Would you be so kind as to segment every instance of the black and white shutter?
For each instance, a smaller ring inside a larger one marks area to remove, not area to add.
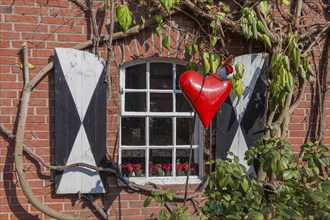
[[[267,77],[268,71],[268,54],[259,53],[261,54],[250,54],[236,57],[234,60],[234,64],[240,62],[244,64],[245,70],[243,77],[243,94],[239,100],[233,91],[232,91],[220,108],[217,114],[217,130],[216,153],[217,158],[225,159],[229,150],[239,157],[240,161],[249,171],[253,171],[254,167],[249,167],[244,159],[244,155],[246,151],[249,148],[254,145],[257,140],[260,139],[265,132],[266,108]]]
[[[97,166],[106,153],[106,86],[103,81],[104,77],[104,61],[100,58],[91,53],[67,48],[55,48],[56,56],[54,60],[55,68],[55,131],[56,165],[67,165],[81,162]],[[56,193],[61,194],[78,193],[105,193],[104,185],[98,172],[84,167],[77,167],[65,170],[56,177]]]

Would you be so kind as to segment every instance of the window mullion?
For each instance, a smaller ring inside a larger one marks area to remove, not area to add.
[[[149,174],[149,137],[149,118],[147,115],[145,123],[146,130],[145,134],[146,142],[146,162],[146,172],[145,170],[147,180],[148,182]],[[150,62],[147,62],[146,65],[146,87],[147,91],[146,98],[147,98],[146,102],[147,112],[150,112]]]
[[[145,131],[146,145],[145,160],[146,160],[145,162],[146,166],[145,164],[146,169],[145,171],[147,180],[148,182],[149,174],[149,117],[147,117],[145,118],[146,122],[145,120],[145,125],[146,133]]]
[[[176,117],[173,117],[173,143],[172,158],[172,176],[175,177],[176,169]]]
[[[176,112],[176,65],[177,64],[173,63],[173,84],[172,82],[173,87],[173,91],[172,95],[173,99],[173,112]]]
[[[147,76],[146,77],[147,83],[146,81],[147,92],[146,96],[147,98],[146,102],[147,112],[150,112],[150,64],[151,63],[147,62],[146,73]]]
[[[176,173],[176,117],[173,117],[173,142],[172,159],[172,176],[175,177]],[[173,88],[173,93],[172,97],[173,101],[173,112],[176,112],[176,65],[177,64],[173,63],[173,84],[172,82]]]
[[[120,77],[121,82],[119,83],[121,83],[120,87],[121,101],[121,111],[123,112],[127,111],[125,109],[125,92],[126,86],[125,81],[126,73],[126,69],[123,69]]]

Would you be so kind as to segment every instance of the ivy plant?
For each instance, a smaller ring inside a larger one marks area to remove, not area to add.
[[[176,193],[176,191],[174,190],[170,190],[163,194],[162,192],[158,191],[154,192],[144,200],[144,204],[143,205],[144,207],[148,207],[151,203],[154,200],[157,204],[161,206],[158,216],[160,220],[189,220],[190,218],[188,214],[186,213],[189,207],[185,205],[182,205],[173,209],[174,210],[169,210],[168,206],[166,204],[173,201],[173,197]]]
[[[301,158],[294,154],[292,147],[286,140],[279,138],[272,138],[265,136],[247,151],[245,155],[249,165],[256,164],[259,168],[257,175],[253,173],[248,173],[244,166],[239,163],[238,157],[229,152],[231,159],[211,161],[208,164],[214,164],[216,168],[210,175],[210,181],[206,195],[208,199],[203,209],[204,214],[211,219],[330,219],[330,181],[327,177],[330,173],[326,173],[329,169],[329,150],[326,146],[321,145],[317,142],[305,144],[301,146],[302,156]],[[264,172],[264,176],[258,175]]]

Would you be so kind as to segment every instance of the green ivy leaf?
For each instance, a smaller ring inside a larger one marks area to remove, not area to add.
[[[216,17],[220,20],[218,21],[222,21],[226,16],[226,14],[222,12],[217,12]]]
[[[324,192],[330,192],[330,180],[329,179],[327,180],[321,184],[321,187]]]
[[[216,54],[212,54],[214,53],[210,54],[210,64],[211,68],[210,69],[211,73],[215,73],[216,72],[218,67],[220,63],[220,57]]]
[[[160,0],[160,2],[164,9],[169,13],[171,9],[174,5],[175,1],[173,0]]]
[[[168,191],[165,195],[165,197],[167,200],[172,201],[173,199],[173,194],[169,192]]]
[[[210,28],[214,31],[216,29],[216,25],[215,21],[212,21],[210,24]]]
[[[259,6],[261,13],[266,17],[268,15],[268,11],[269,7],[268,0],[262,0],[261,2],[260,0]]]
[[[311,199],[312,197],[313,202],[318,203],[319,203],[325,200],[326,198],[327,200],[327,195],[321,192],[317,191],[313,192],[310,194]]]
[[[230,176],[229,178],[229,176],[225,176],[224,178],[220,179],[219,184],[221,188],[226,187],[229,181]]]
[[[211,39],[211,45],[213,48],[216,44],[218,40],[219,39],[215,36],[212,36]]]
[[[209,60],[209,53],[207,52],[202,52],[202,58],[203,64],[204,74],[205,74],[209,73],[211,68]]]
[[[241,185],[245,193],[249,188],[249,184],[248,181],[244,178],[242,182],[241,181]]]
[[[186,66],[186,70],[191,70],[198,71],[199,67],[197,63],[191,62],[189,62]]]
[[[281,157],[281,158],[278,164],[278,168],[280,171],[284,171],[284,170],[288,169],[288,161],[285,157]]]
[[[169,37],[167,36],[163,39],[162,44],[168,51],[170,51]]]
[[[306,79],[306,72],[302,65],[300,65],[299,68],[299,75],[304,79]]]
[[[163,19],[162,16],[158,15],[154,15],[153,17],[158,24],[162,24],[163,23]]]
[[[322,166],[327,167],[328,166],[328,162],[327,162],[326,158],[318,158],[318,161]]]
[[[264,34],[262,36],[263,41],[265,42],[268,47],[272,47],[270,39],[268,35]]]
[[[240,62],[239,62],[235,64],[235,68],[236,72],[235,74],[238,78],[242,78],[243,75],[245,70],[244,68],[244,64]]]
[[[121,5],[116,8],[116,16],[117,16],[120,27],[126,32],[127,29],[131,26],[132,22],[132,16],[130,11],[128,7],[129,6]]]
[[[144,205],[144,207],[148,207],[150,204],[153,198],[151,196],[147,197],[144,201],[143,207]]]
[[[29,63],[28,64],[28,69],[35,69],[35,66],[33,64]],[[24,64],[21,64],[20,67],[22,69],[24,69]]]
[[[165,209],[164,208],[159,212],[159,216],[160,220],[166,220],[167,218],[167,214]]]
[[[158,36],[159,38],[161,36],[162,32],[162,27],[160,26],[159,25],[156,29],[156,33]]]
[[[275,158],[274,158],[271,163],[271,168],[274,173],[277,173],[278,164],[278,160]]]
[[[290,61],[288,56],[284,55],[283,58],[283,62],[287,71],[290,71]]]
[[[256,39],[258,38],[257,21],[256,19],[253,19],[252,28],[253,38]]]
[[[280,5],[284,5],[283,4],[286,6],[290,6],[290,0],[280,0]]]
[[[301,56],[301,52],[298,48],[294,48],[293,53],[293,59],[296,71],[300,70],[299,69]]]
[[[198,47],[199,49],[198,44],[193,44],[193,49],[194,53],[198,52]]]
[[[321,210],[317,213],[319,214],[319,218],[322,219],[326,220],[330,219],[330,212],[328,212],[324,210]]]
[[[259,33],[263,34],[267,34],[267,32],[264,26],[261,21],[258,20],[257,23],[257,29]]]
[[[174,212],[173,212],[169,218],[169,220],[177,220],[178,216],[178,213]]]
[[[226,215],[226,219],[230,219],[239,220],[242,218],[240,216],[232,215]]]
[[[154,195],[154,197],[157,203],[161,203],[162,201],[161,197],[158,195]]]
[[[184,213],[180,215],[179,216],[178,220],[189,220],[190,218],[187,213]]]
[[[238,79],[235,83],[235,85],[234,89],[236,94],[239,100],[241,98],[243,91],[243,83],[242,79]]]
[[[180,210],[183,212],[187,211],[189,208],[188,206],[184,205],[180,207]]]
[[[289,170],[286,170],[283,174],[283,178],[286,180],[288,180],[292,178],[293,176],[293,171]]]
[[[255,211],[251,211],[248,213],[248,217],[252,219],[253,220],[264,220],[264,217],[262,213]]]
[[[191,56],[193,52],[193,48],[191,43],[186,43],[185,46],[185,51]]]

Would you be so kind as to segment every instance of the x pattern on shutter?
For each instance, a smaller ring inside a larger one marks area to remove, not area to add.
[[[82,162],[97,166],[105,155],[106,151],[106,86],[103,81],[104,77],[104,61],[100,58],[91,53],[67,48],[56,48],[55,67],[55,131],[56,165],[66,165]],[[56,176],[56,193],[60,194],[81,193],[105,193],[104,184],[101,177],[98,172],[84,167],[77,167],[65,170]]]
[[[245,69],[243,77],[243,93],[240,99],[232,91],[219,110],[217,116],[217,131],[216,154],[217,158],[225,159],[229,150],[239,157],[240,161],[250,172],[254,172],[254,167],[249,167],[244,159],[244,155],[247,149],[255,144],[256,141],[262,137],[265,132],[266,108],[266,103],[268,65],[268,54],[259,53],[261,54],[250,54],[236,57],[234,60],[234,64],[240,62],[244,64]]]

